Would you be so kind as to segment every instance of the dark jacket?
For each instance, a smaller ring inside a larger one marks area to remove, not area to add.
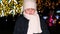
[[[15,24],[15,26],[13,34],[27,34],[28,26],[29,20],[28,20],[22,15],[20,15],[17,20]],[[40,34],[50,34],[46,24],[44,20],[45,19],[40,18],[41,23],[42,33]]]

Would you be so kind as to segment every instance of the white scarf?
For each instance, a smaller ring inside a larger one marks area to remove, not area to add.
[[[41,33],[42,32],[40,24],[40,20],[38,14],[36,13],[33,15],[29,15],[24,12],[23,15],[24,13],[24,17],[28,19],[29,21],[27,34],[39,33]]]

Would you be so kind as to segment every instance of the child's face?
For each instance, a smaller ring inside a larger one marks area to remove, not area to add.
[[[25,13],[31,15],[33,15],[35,13],[35,9],[29,8],[25,10]]]

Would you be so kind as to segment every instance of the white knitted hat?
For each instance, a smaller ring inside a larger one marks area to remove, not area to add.
[[[36,10],[36,0],[24,0],[23,7],[24,10],[30,8],[32,8]]]

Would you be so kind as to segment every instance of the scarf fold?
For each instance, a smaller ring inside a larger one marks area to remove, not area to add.
[[[29,15],[24,12],[23,12],[25,19],[26,17],[29,21],[27,34],[39,33],[43,32],[42,31],[41,29],[40,20],[38,14],[36,13],[33,15]]]

